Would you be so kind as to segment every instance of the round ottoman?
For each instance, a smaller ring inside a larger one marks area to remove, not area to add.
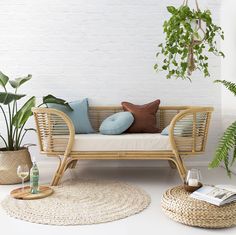
[[[189,197],[190,193],[186,192],[182,186],[178,186],[173,188],[169,189],[163,194],[161,203],[162,209],[167,216],[176,221],[187,225],[200,227],[207,228],[221,228],[230,227],[236,225],[236,202],[219,207],[200,200],[194,199]]]

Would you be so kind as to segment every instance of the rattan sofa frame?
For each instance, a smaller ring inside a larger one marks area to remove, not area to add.
[[[72,151],[75,136],[75,132],[73,124],[70,118],[65,113],[51,108],[33,108],[32,110],[34,115],[39,144],[40,152],[48,156],[58,157],[59,163],[51,184],[53,186],[58,185],[65,171],[69,168],[75,168],[77,161],[84,159],[99,159],[103,160],[110,159],[119,159],[126,160],[130,159],[141,160],[153,159],[164,160],[168,160],[171,167],[177,169],[182,180],[184,180],[186,176],[186,169],[182,157],[186,157],[201,154],[205,151],[210,121],[213,108],[211,107],[185,106],[160,106],[157,115],[157,125],[161,130],[165,127],[170,124],[169,131],[170,144],[173,150],[159,151],[129,151],[92,151]],[[93,128],[97,131],[102,121],[108,116],[114,113],[122,111],[122,107],[118,106],[95,106],[89,108],[89,115]],[[184,124],[186,127],[186,122],[189,127],[185,132],[185,136],[179,136],[178,131]],[[60,138],[60,141],[55,141],[55,136],[67,136],[64,138]]]

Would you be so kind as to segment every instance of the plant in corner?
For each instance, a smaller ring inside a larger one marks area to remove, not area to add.
[[[165,42],[160,44],[158,47],[160,48],[156,55],[158,61],[154,66],[155,71],[166,71],[167,73],[166,78],[169,79],[173,77],[192,80],[190,78],[193,71],[198,70],[202,71],[205,77],[210,76],[208,68],[208,54],[212,53],[217,56],[224,56],[223,52],[219,51],[217,48],[217,36],[224,40],[224,34],[221,28],[213,23],[210,10],[200,11],[197,0],[196,1],[196,10],[192,9],[188,6],[188,0],[185,0],[183,4],[178,8],[172,6],[168,6],[167,9],[171,16],[168,20],[165,21],[163,26],[165,37]],[[162,62],[158,63],[160,59]]]
[[[0,132],[0,139],[5,146],[2,148],[0,148],[0,184],[9,184],[18,183],[22,181],[17,177],[16,170],[17,166],[21,164],[27,164],[30,169],[32,164],[28,148],[25,148],[22,144],[24,138],[27,132],[35,129],[31,128],[25,128],[26,123],[32,114],[31,108],[35,106],[36,100],[35,96],[30,97],[24,104],[20,106],[18,101],[25,97],[25,94],[19,94],[18,89],[25,83],[30,80],[32,76],[30,75],[12,80],[7,76],[0,71],[0,87],[4,90],[0,92],[0,113],[2,114],[1,119],[1,127],[3,127],[2,123],[5,123],[5,130],[6,134],[4,135]],[[69,106],[69,105],[65,100],[59,99],[51,95],[46,95],[48,96],[43,97],[43,104],[50,103],[56,103],[64,105]],[[9,84],[13,90],[13,92],[8,92],[8,88]]]
[[[215,155],[212,161],[209,165],[209,168],[215,168],[219,166],[223,162],[229,177],[231,176],[231,169],[230,169],[234,163],[236,159],[236,121],[234,121],[225,131],[219,142]],[[214,82],[223,84],[224,86],[236,96],[236,84],[228,81],[222,80],[217,80]]]

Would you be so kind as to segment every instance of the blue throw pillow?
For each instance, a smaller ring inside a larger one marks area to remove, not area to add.
[[[183,123],[183,126],[179,127],[176,131],[175,129],[175,135],[180,136],[182,136],[189,135],[189,134],[192,130],[192,122],[188,122],[190,123]],[[168,136],[169,134],[169,126],[171,125],[169,125],[163,129],[161,133],[161,135],[164,135]]]
[[[128,129],[132,124],[134,120],[134,118],[131,112],[120,112],[110,116],[103,121],[99,129],[100,133],[104,134],[105,135],[118,135],[122,133]]]
[[[65,113],[72,121],[74,125],[76,135],[77,134],[82,134],[93,133],[95,132],[93,129],[89,120],[88,113],[88,99],[86,98],[81,101],[77,101],[69,102],[69,104],[72,108],[73,110],[72,112],[69,108],[59,104],[55,104],[49,103],[47,104],[49,108],[53,108],[61,111]]]
[[[175,130],[175,135],[181,136],[185,136],[187,133],[187,136],[192,129],[192,123],[184,123],[183,127],[182,125],[178,130]],[[161,133],[161,135],[165,135],[168,136],[169,134],[169,126],[171,125],[169,125],[163,129]]]
[[[176,131],[175,129],[175,135],[180,136],[187,136],[191,135],[193,126],[193,120],[192,116],[187,116],[185,117],[178,122],[182,124],[181,125]],[[201,123],[203,123],[206,118],[206,117],[205,113],[201,113],[196,115],[196,126],[197,128],[201,128]],[[169,125],[163,129],[161,133],[161,135],[169,135]]]
[[[169,133],[169,125],[163,129],[161,133],[161,135],[167,135],[168,137]]]

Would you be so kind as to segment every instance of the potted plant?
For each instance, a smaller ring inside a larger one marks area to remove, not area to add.
[[[25,83],[30,80],[32,76],[30,75],[12,80],[7,76],[0,71],[0,88],[2,88],[2,91],[0,91],[0,115],[1,124],[4,123],[5,127],[6,134],[4,135],[0,132],[0,139],[5,147],[0,148],[0,184],[9,184],[20,183],[21,179],[17,175],[17,167],[20,165],[27,165],[30,170],[32,163],[30,154],[27,147],[24,147],[23,142],[25,136],[28,131],[35,130],[32,128],[25,128],[26,123],[32,114],[31,108],[35,106],[36,100],[35,96],[30,97],[20,108],[19,101],[27,95],[18,93],[19,88]],[[57,98],[51,95],[46,95],[48,96],[43,97],[43,102],[40,106],[44,104],[51,103],[56,103],[68,106],[70,107],[68,103],[65,100]],[[8,92],[8,85],[13,89],[13,92]]]
[[[208,68],[208,56],[209,52],[215,55],[224,57],[224,53],[217,49],[216,37],[219,36],[224,40],[224,34],[221,28],[213,23],[210,10],[201,11],[196,0],[196,10],[192,9],[188,6],[188,0],[187,0],[178,8],[172,6],[168,6],[167,9],[171,16],[169,19],[164,22],[163,26],[165,37],[165,42],[160,44],[158,47],[160,48],[156,55],[158,61],[154,66],[155,71],[166,71],[167,73],[166,78],[169,79],[173,77],[192,80],[190,78],[193,71],[198,70],[202,71],[205,77],[210,76]]]
[[[215,168],[217,167],[223,162],[229,177],[231,176],[231,169],[230,169],[234,163],[236,159],[236,121],[234,121],[225,131],[219,142],[215,155],[212,161],[209,165],[209,168]],[[223,84],[224,86],[236,96],[236,85],[235,83],[223,80],[217,80],[214,82]]]

